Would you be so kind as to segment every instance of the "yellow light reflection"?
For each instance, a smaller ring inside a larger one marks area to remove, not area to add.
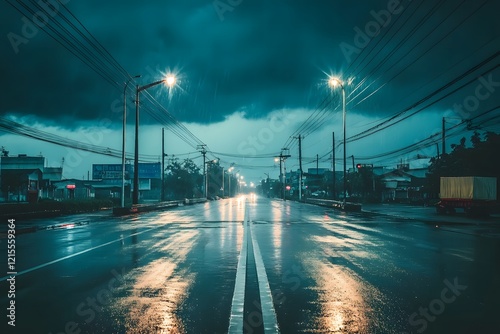
[[[320,332],[339,333],[368,333],[370,316],[373,312],[369,305],[365,302],[365,298],[373,298],[371,295],[379,293],[377,291],[359,278],[353,271],[341,266],[323,262],[318,260],[311,264],[317,284],[318,302],[323,314],[319,318],[315,330]]]
[[[220,244],[219,250],[221,251],[225,250],[227,229],[226,222],[228,220],[227,215],[228,217],[228,206],[226,205],[220,205],[219,208],[219,213],[220,219],[223,225],[220,232],[220,239],[219,246]]]
[[[188,272],[188,269],[179,270],[178,265],[183,262],[199,236],[199,231],[189,230],[176,233],[165,240],[160,241],[152,247],[167,255],[144,266],[135,270],[131,274],[135,278],[128,296],[115,307],[126,309],[128,313],[125,326],[128,333],[181,333],[185,332],[182,321],[176,314],[178,308],[182,303],[186,295],[187,290],[194,280],[194,274]]]
[[[273,223],[272,221],[273,227],[272,231],[273,235],[274,258],[279,260],[275,262],[278,264],[278,270],[281,270],[282,250],[282,228],[283,224],[282,217],[282,211],[281,207],[277,207],[273,206],[272,211]]]

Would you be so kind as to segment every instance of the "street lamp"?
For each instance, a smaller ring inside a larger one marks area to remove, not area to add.
[[[344,83],[338,78],[334,77],[330,77],[328,81],[329,86],[333,89],[340,85],[342,92],[343,117],[343,179],[344,177],[343,186],[343,194],[344,192],[343,201],[345,207],[346,199],[347,186],[346,171],[346,105],[345,90]]]
[[[125,156],[126,134],[126,112],[127,114],[126,108],[127,104],[126,93],[127,87],[131,80],[135,79],[140,77],[142,75],[136,75],[136,76],[129,78],[127,82],[125,83],[123,97],[124,95],[124,104],[123,119],[122,142],[122,178],[121,201],[121,207],[125,207]]]
[[[135,141],[134,164],[134,175],[133,204],[138,204],[139,196],[139,176],[138,178],[139,170],[138,154],[139,148],[138,149],[139,119],[139,93],[152,87],[160,84],[164,83],[171,88],[175,85],[176,81],[176,77],[172,75],[168,75],[164,79],[142,86],[136,85],[136,100],[135,98],[136,105],[136,111],[135,134]]]

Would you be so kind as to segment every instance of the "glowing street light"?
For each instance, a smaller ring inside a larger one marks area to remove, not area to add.
[[[136,111],[135,134],[135,144],[134,161],[134,165],[133,204],[138,204],[139,198],[139,176],[138,178],[139,170],[139,162],[138,158],[139,154],[139,146],[138,142],[139,132],[139,98],[140,92],[148,89],[154,86],[165,83],[170,89],[176,84],[176,79],[174,75],[168,74],[164,79],[142,86],[136,85]]]
[[[165,84],[166,83],[169,88],[170,86],[170,88],[174,86],[176,82],[176,78],[175,76],[170,74],[169,76],[168,74],[165,80]]]
[[[340,85],[342,91],[343,119],[343,179],[344,177],[343,186],[343,194],[344,192],[343,201],[345,207],[346,197],[347,182],[346,175],[346,106],[345,87],[343,82],[339,78],[335,77],[330,77],[328,81],[329,86],[333,89]]]

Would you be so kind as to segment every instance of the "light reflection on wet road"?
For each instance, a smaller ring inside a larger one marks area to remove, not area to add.
[[[500,330],[500,240],[474,234],[472,227],[460,227],[462,233],[446,231],[429,224],[362,214],[347,215],[310,205],[247,197],[246,201],[234,198],[137,216],[104,219],[88,217],[89,222],[71,229],[49,230],[17,236],[18,271],[31,270],[16,278],[16,331],[6,327],[6,320],[1,323],[2,333],[222,333],[228,332],[236,279],[238,259],[243,243],[244,228],[252,229],[249,235],[245,309],[241,309],[244,333],[262,333],[273,307],[281,333],[496,333]],[[261,304],[267,295],[258,294],[268,284],[273,305]],[[6,304],[7,281],[0,282],[2,309]],[[260,275],[264,269],[267,282],[257,282]],[[260,255],[253,252],[252,242],[259,247]],[[0,244],[0,251],[6,253],[4,238]],[[6,268],[5,257],[1,257],[0,266]],[[259,269],[259,259],[265,267]]]

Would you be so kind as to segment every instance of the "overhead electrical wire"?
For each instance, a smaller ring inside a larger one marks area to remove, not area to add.
[[[12,7],[28,18],[36,17],[37,13],[41,13],[49,19],[43,24],[39,24],[32,19],[31,20],[34,24],[76,57],[112,86],[121,92],[125,82],[132,78],[128,72],[124,69],[104,46],[98,41],[75,15],[62,3],[58,1],[59,9],[57,15],[53,15],[35,1],[31,0],[26,3],[19,1],[14,1],[6,0]],[[159,120],[177,136],[191,146],[199,145],[202,141],[189,131],[183,124],[179,122],[151,95],[145,94],[148,98],[147,99],[155,108],[143,106],[153,118]],[[132,91],[132,87],[128,86],[129,91]]]
[[[442,138],[442,132],[438,132],[428,137],[410,145],[387,152],[369,156],[359,157],[355,157],[359,160],[370,160],[383,157],[391,156],[397,154],[406,154],[413,151],[426,148],[439,142]],[[450,137],[457,134],[449,131],[451,131],[460,127],[464,125],[471,127],[473,121],[482,117],[499,109],[500,107],[499,105],[480,114],[468,119],[462,121],[446,130],[446,137]],[[496,119],[500,118],[500,115],[495,115],[486,120],[487,121]],[[484,120],[474,125],[476,126],[482,124],[485,120]],[[466,130],[468,131],[466,126]]]
[[[65,147],[72,148],[97,154],[119,158],[122,156],[122,151],[117,149],[82,142],[70,139],[31,127],[25,125],[8,119],[0,115],[0,129],[5,131],[11,133],[54,144]],[[143,161],[148,160],[154,160],[158,155],[146,155],[142,154],[138,157]],[[133,154],[127,152],[126,159],[133,159]]]
[[[423,24],[426,21],[431,17],[442,4],[444,2],[440,2],[433,7],[429,12],[425,14],[425,20],[419,20],[419,23],[407,34],[405,36],[402,41],[398,44],[397,49],[398,49],[402,46],[403,42],[407,41]],[[317,130],[322,124],[316,123],[314,126],[309,123],[310,119],[307,119],[290,137],[286,143],[285,143],[284,147],[291,147],[296,146],[297,140],[293,137],[297,134],[302,130],[306,128],[312,129]],[[467,19],[473,15],[486,3],[484,3],[478,8],[464,20],[458,25],[463,23]],[[454,29],[443,37],[440,41],[445,38],[459,26],[455,26]],[[452,12],[448,14],[448,18],[455,12],[458,7],[456,7]],[[323,110],[324,106],[321,105],[316,109]],[[418,9],[423,2],[421,2],[416,8],[413,12],[414,13],[416,9]],[[411,13],[405,22],[407,22],[409,18],[414,16]],[[395,22],[388,29],[395,27]],[[362,51],[364,51],[368,48],[364,47]],[[374,41],[371,39],[369,45]],[[432,31],[436,31],[437,27],[432,30]],[[380,43],[380,38],[376,43]],[[395,50],[389,55],[392,55],[396,50]],[[362,62],[368,55],[360,61]],[[293,146],[289,145],[294,142]],[[351,99],[348,103],[352,103]],[[375,45],[372,50],[377,46]],[[434,44],[430,49],[435,46]],[[401,57],[399,61],[404,57]],[[407,5],[406,9],[409,7]],[[399,28],[398,32],[401,30]],[[322,103],[325,101],[323,99]],[[337,107],[336,111],[339,108]],[[379,54],[377,53],[375,56]],[[419,59],[421,58],[417,58],[417,60]],[[367,67],[365,66],[363,69]],[[368,76],[364,77],[367,78]]]
[[[394,20],[390,26],[385,29],[383,34],[379,38],[371,39],[366,47],[362,48],[361,52],[357,55],[355,59],[350,63],[346,70],[346,73],[351,73],[350,76],[354,77],[358,74],[362,72],[370,62],[370,60],[367,61],[365,66],[360,70],[358,71],[359,66],[364,62],[383,40],[385,44],[379,48],[379,49],[371,58],[372,60],[376,58],[379,53],[386,48],[388,44],[391,40],[408,22],[412,17],[413,19],[415,13],[426,0],[421,0],[415,8],[412,13],[408,14],[406,19],[394,33],[391,37],[385,38],[389,33],[394,31],[399,20],[405,16],[407,10],[412,7],[413,4],[417,4],[417,2],[409,0],[409,4],[404,6],[403,12],[399,14]],[[358,61],[359,58],[366,53],[367,53],[362,59]],[[355,68],[350,71],[351,67],[356,64]]]
[[[388,80],[378,86],[376,90],[372,92],[356,103],[352,108],[354,108],[368,99],[379,91],[389,83],[403,73],[407,69],[414,64],[430,51],[437,45],[441,43],[444,39],[451,35],[456,30],[482,8],[488,1],[486,1],[477,8],[465,18],[459,22],[456,26],[441,38],[433,44],[426,50],[415,59],[394,75]],[[367,89],[377,81],[377,80],[384,75],[382,74],[371,82],[368,86],[364,88],[362,92],[358,93],[356,96],[349,100],[349,104],[351,103],[358,97]],[[405,55],[400,58],[400,60],[405,58],[414,48],[426,39],[431,33],[436,30],[432,30],[428,35],[421,39],[418,43],[405,53]]]
[[[441,1],[434,4],[430,11],[425,14],[424,17],[418,20],[418,24],[413,27],[406,35],[402,37],[396,45],[382,60],[377,62],[373,69],[366,74],[364,78],[360,80],[356,87],[348,94],[349,104],[350,104],[360,95],[365,91],[372,85],[380,78],[386,73],[383,73],[378,77],[374,80],[371,81],[371,83],[355,96],[351,98],[351,95],[355,92],[370,78],[375,74],[377,70],[381,68],[397,51],[401,49],[406,42],[422,27],[444,2],[445,1]],[[395,62],[391,66],[391,67],[397,64],[404,59],[406,59],[406,56],[425,40],[431,34],[436,31],[438,27],[446,21],[446,19],[439,23],[436,27],[423,38],[418,42],[408,51]],[[463,0],[459,6],[462,5],[465,0]],[[448,18],[452,15],[450,13],[447,18]],[[413,16],[409,16],[410,19]],[[389,39],[386,44],[389,43]],[[355,76],[357,75],[353,74]]]
[[[469,74],[473,72],[479,67],[476,66],[466,74],[464,73],[450,82],[425,97],[411,106],[384,122],[372,127],[346,139],[347,143],[361,139],[374,134],[394,125],[422,111],[439,102],[474,82],[478,79],[475,77],[430,103],[423,107],[410,113],[409,115],[402,116],[407,112],[413,109],[417,106],[430,99],[461,80]],[[497,64],[479,75],[479,76],[483,76],[497,69],[500,65]],[[488,59],[493,59],[500,54],[499,52],[491,58]],[[393,123],[387,124],[392,121]]]

